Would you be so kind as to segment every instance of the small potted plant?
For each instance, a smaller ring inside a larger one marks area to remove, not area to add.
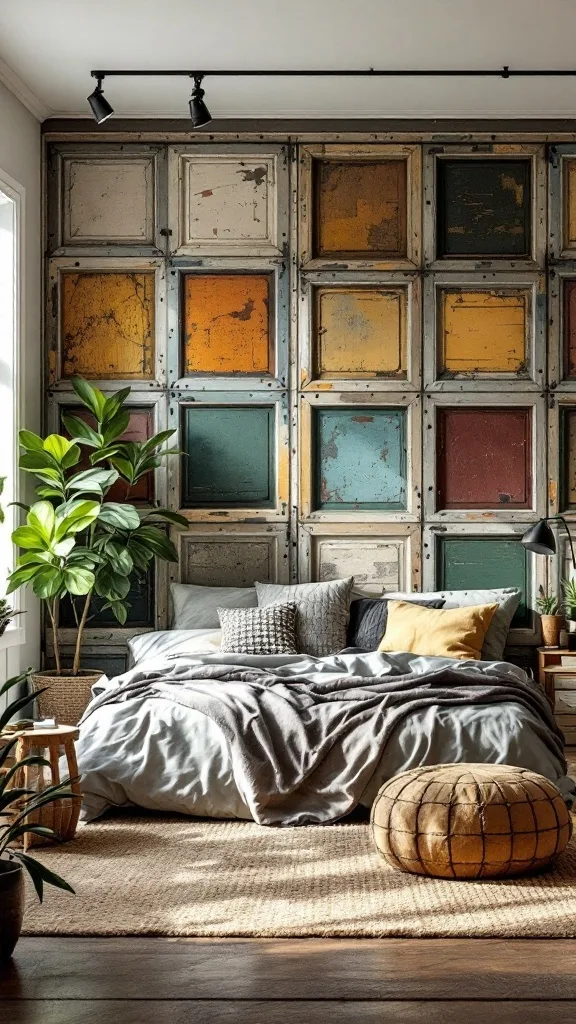
[[[127,403],[130,387],[108,396],[79,376],[71,381],[86,418],[63,412],[62,420],[69,437],[54,433],[45,438],[26,430],[20,431],[20,469],[36,476],[38,501],[30,506],[19,504],[26,514],[26,523],[13,531],[12,538],[19,550],[16,567],[9,577],[8,594],[23,585],[31,587],[35,595],[44,602],[52,631],[55,668],[31,674],[31,683],[46,694],[40,702],[40,712],[64,724],[76,724],[90,699],[92,686],[103,672],[81,669],[83,637],[96,599],[113,613],[120,625],[126,623],[129,605],[127,599],[133,579],[145,576],[155,558],[177,562],[177,550],[165,531],[167,525],[188,526],[185,518],[165,508],[138,509],[129,501],[131,488],[160,465],[165,458],[180,451],[163,447],[175,430],[165,430],[142,442],[122,440],[131,418]],[[75,652],[71,669],[63,668],[59,642],[59,610],[63,599],[70,601],[76,625]],[[119,481],[124,483],[125,499],[121,502],[108,500],[109,490]]]
[[[541,628],[543,645],[546,647],[558,647],[560,632],[563,627],[564,621],[564,617],[560,612],[559,602],[556,596],[550,593],[546,594],[541,584],[539,590],[539,595],[536,602],[537,609],[540,614]]]
[[[25,899],[23,869],[27,870],[42,903],[44,882],[73,893],[72,887],[58,875],[14,845],[28,832],[45,839],[58,839],[52,829],[34,822],[35,812],[57,800],[80,798],[68,789],[68,781],[37,791],[20,785],[20,773],[29,766],[51,767],[49,760],[34,754],[19,760],[10,758],[18,742],[18,735],[2,733],[10,719],[30,701],[27,694],[9,703],[0,717],[0,962],[9,959],[19,938],[23,920]],[[7,681],[0,689],[0,698],[13,687],[26,682],[26,672]]]

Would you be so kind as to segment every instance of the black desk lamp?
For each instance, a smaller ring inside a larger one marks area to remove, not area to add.
[[[563,516],[557,515],[542,519],[528,529],[521,538],[521,542],[525,548],[538,554],[550,556],[556,554],[557,549],[555,536],[549,525],[549,521],[559,521],[563,523],[568,539],[570,547],[572,564],[576,571],[576,558],[568,526]],[[570,650],[576,649],[576,633],[568,633],[568,646]]]

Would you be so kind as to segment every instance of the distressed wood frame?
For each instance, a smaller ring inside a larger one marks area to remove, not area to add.
[[[74,259],[67,257],[58,257],[48,261],[47,307],[45,325],[46,349],[46,382],[52,390],[72,390],[71,380],[62,377],[62,354],[60,311],[60,286],[63,272],[86,273],[121,273],[154,272],[155,282],[154,340],[154,377],[147,379],[94,379],[94,383],[103,391],[115,391],[128,386],[135,392],[165,389],[166,385],[166,286],[165,261],[158,258],[128,260],[121,257],[85,257]]]
[[[525,532],[525,526],[518,523],[484,523],[479,524],[463,523],[440,524],[436,523],[425,525],[423,533],[423,592],[434,592],[442,588],[436,586],[438,562],[438,539],[443,538],[498,539],[520,538]],[[547,587],[547,572],[546,559],[528,551],[530,570],[530,593],[526,595],[531,621],[529,626],[511,629],[508,636],[508,645],[534,645],[540,642],[539,617],[535,610],[540,586]]]
[[[100,141],[100,145],[93,143],[60,143],[52,148],[47,166],[47,252],[54,257],[72,256],[121,257],[165,256],[168,239],[167,224],[167,155],[165,146],[133,143],[121,144]],[[116,243],[112,244],[91,242],[75,244],[65,241],[63,227],[65,219],[66,163],[74,158],[90,160],[93,164],[100,161],[126,163],[132,161],[149,161],[153,175],[151,195],[151,230],[148,243]]]
[[[351,544],[365,542],[390,543],[398,546],[400,579],[399,584],[394,590],[403,591],[418,590],[420,586],[421,564],[421,530],[419,524],[407,525],[388,523],[378,528],[372,523],[360,523],[354,525],[331,523],[301,523],[299,531],[299,579],[303,582],[317,582],[319,577],[316,549],[318,542],[324,539],[342,540]],[[354,584],[354,592],[366,596],[379,596],[385,592],[383,588],[375,584],[364,583]]]
[[[569,379],[564,376],[564,305],[563,298],[565,280],[576,280],[576,262],[567,262],[563,264],[557,264],[549,270],[548,281],[548,341],[549,345],[548,362],[549,369],[548,376],[550,389],[556,393],[576,393],[576,378]]]
[[[241,523],[233,522],[215,523],[192,523],[187,532],[175,532],[173,538],[178,548],[180,556],[178,566],[171,565],[169,572],[170,582],[180,582],[184,563],[183,552],[185,545],[195,544],[195,539],[208,543],[221,539],[234,541],[238,548],[237,555],[241,551],[242,545],[264,540],[268,544],[273,568],[271,582],[288,583],[290,579],[290,549],[288,528],[286,523]]]
[[[203,256],[267,257],[286,254],[288,247],[288,169],[287,145],[243,143],[239,141],[235,146],[212,144],[177,145],[169,147],[168,164],[168,212],[170,240],[170,251],[172,255]],[[222,241],[217,239],[199,240],[197,244],[183,238],[186,209],[184,166],[189,159],[194,158],[207,162],[217,157],[237,162],[243,156],[264,162],[269,169],[269,193],[267,197],[268,212],[271,228],[271,237],[268,243]]]
[[[432,144],[424,147],[424,263],[426,268],[442,271],[514,271],[519,273],[531,270],[544,269],[546,252],[547,168],[543,144],[475,143],[468,144]],[[453,161],[459,158],[464,160],[511,159],[528,159],[531,165],[531,258],[462,257],[445,259],[436,257],[437,229],[437,168],[439,160],[446,159]]]
[[[576,521],[576,509],[568,510],[562,508],[562,491],[561,484],[563,439],[561,435],[562,427],[562,409],[571,409],[576,411],[576,391],[571,393],[563,392],[550,396],[548,406],[548,506],[546,514],[551,516],[560,514],[568,520]]]
[[[168,333],[167,362],[169,389],[183,392],[207,390],[228,391],[260,389],[268,391],[286,389],[288,378],[289,350],[289,283],[285,260],[280,259],[272,260],[255,259],[195,260],[174,258],[167,262],[167,305]],[[267,275],[272,278],[271,297],[268,313],[270,338],[274,351],[275,374],[261,376],[248,374],[214,374],[200,373],[187,376],[183,375],[183,277],[190,275],[206,276],[236,274],[244,276],[253,275]]]
[[[300,152],[300,189],[299,226],[300,232],[298,253],[299,264],[309,270],[376,270],[385,271],[418,269],[421,261],[422,190],[421,181],[421,148],[417,145],[372,144],[343,144],[303,145]],[[407,257],[395,259],[372,259],[368,257],[337,259],[313,258],[313,220],[314,216],[313,165],[314,160],[345,162],[355,162],[362,161],[378,163],[387,160],[405,160],[407,165]]]
[[[391,272],[385,275],[368,272],[348,273],[333,272],[305,272],[301,277],[298,308],[300,387],[303,391],[321,390],[326,391],[342,390],[353,391],[397,391],[401,388],[410,391],[419,390],[421,382],[421,280],[415,273]],[[314,297],[316,287],[335,288],[345,287],[356,288],[405,287],[407,294],[406,354],[407,379],[402,379],[377,373],[365,374],[361,377],[351,375],[331,378],[316,378],[314,372]]]
[[[427,391],[457,392],[506,392],[540,390],[545,386],[546,374],[546,296],[544,275],[505,275],[487,272],[480,275],[445,273],[426,275],[424,283],[424,385]],[[529,294],[526,328],[526,349],[529,364],[526,376],[522,377],[511,373],[501,372],[489,374],[453,373],[445,377],[439,376],[439,342],[440,295],[442,291],[455,289],[480,292],[523,290]]]
[[[550,147],[549,162],[549,230],[548,243],[551,262],[576,259],[576,248],[567,248],[564,241],[565,237],[565,204],[567,196],[567,181],[565,175],[566,161],[571,160],[576,160],[576,143],[560,143]]]
[[[423,423],[424,515],[426,523],[459,522],[481,523],[484,529],[491,523],[530,523],[546,514],[546,407],[545,398],[530,392],[507,394],[445,393],[424,395]],[[510,509],[505,506],[501,509],[458,509],[436,510],[437,468],[437,419],[436,410],[440,408],[460,408],[479,409],[484,407],[496,409],[526,407],[532,408],[532,509]]]
[[[288,397],[286,391],[203,391],[181,393],[171,392],[168,408],[168,429],[174,427],[178,431],[176,438],[180,448],[181,410],[187,407],[198,407],[275,406],[275,461],[276,473],[274,506],[270,508],[249,507],[245,508],[182,508],[180,498],[182,491],[182,459],[170,460],[168,467],[168,495],[169,507],[176,509],[191,522],[265,522],[284,521],[288,518],[289,504],[289,420]]]
[[[361,519],[369,523],[394,521],[400,523],[419,522],[421,506],[421,413],[419,395],[409,392],[376,392],[362,393],[342,391],[301,393],[299,417],[300,486],[299,504],[300,519],[312,522],[337,522],[355,524]],[[406,409],[406,487],[407,509],[390,511],[380,510],[314,510],[313,505],[313,439],[312,420],[314,408],[354,409],[359,412],[369,410],[372,406],[394,409]]]

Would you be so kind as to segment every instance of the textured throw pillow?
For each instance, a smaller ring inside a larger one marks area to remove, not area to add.
[[[255,588],[218,587],[173,583],[170,588],[173,608],[173,629],[219,629],[218,608],[257,607],[258,603]]]
[[[441,598],[445,601],[445,609],[458,608],[496,603],[498,607],[486,634],[482,651],[482,660],[502,660],[512,620],[521,600],[521,592],[516,588],[505,588],[501,589],[452,591],[429,592],[422,594],[391,593],[386,596],[390,599],[409,601],[422,598],[430,599]]]
[[[387,628],[378,650],[382,652],[406,652],[418,655],[463,659],[480,660],[482,647],[487,630],[498,608],[497,604],[476,606],[447,610],[435,610],[416,606],[414,602],[389,601]]]
[[[297,603],[297,619],[296,623],[298,650],[316,657],[332,655],[345,648],[353,577],[326,582],[290,585],[255,583],[259,607],[265,607],[282,603],[293,602]]]
[[[347,646],[360,648],[367,651],[376,651],[380,642],[386,631],[388,611],[388,598],[369,599],[363,598],[352,601],[350,608],[350,617],[347,638]],[[422,600],[418,599],[411,603],[420,606],[430,608],[440,609],[444,607],[444,600],[440,599]]]
[[[296,604],[283,604],[265,608],[230,609],[218,608],[222,631],[220,652],[253,655],[280,655],[297,653],[296,638]]]

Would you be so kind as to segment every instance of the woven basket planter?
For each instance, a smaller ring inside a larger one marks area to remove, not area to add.
[[[541,623],[542,641],[544,647],[559,647],[559,642],[560,632],[564,627],[564,616],[560,615],[541,615],[540,619]]]
[[[35,693],[47,686],[46,691],[37,698],[40,718],[53,717],[57,724],[76,726],[92,697],[91,688],[104,675],[102,670],[81,670],[77,676],[70,671],[63,670],[58,675],[52,670],[31,673],[30,677]]]

